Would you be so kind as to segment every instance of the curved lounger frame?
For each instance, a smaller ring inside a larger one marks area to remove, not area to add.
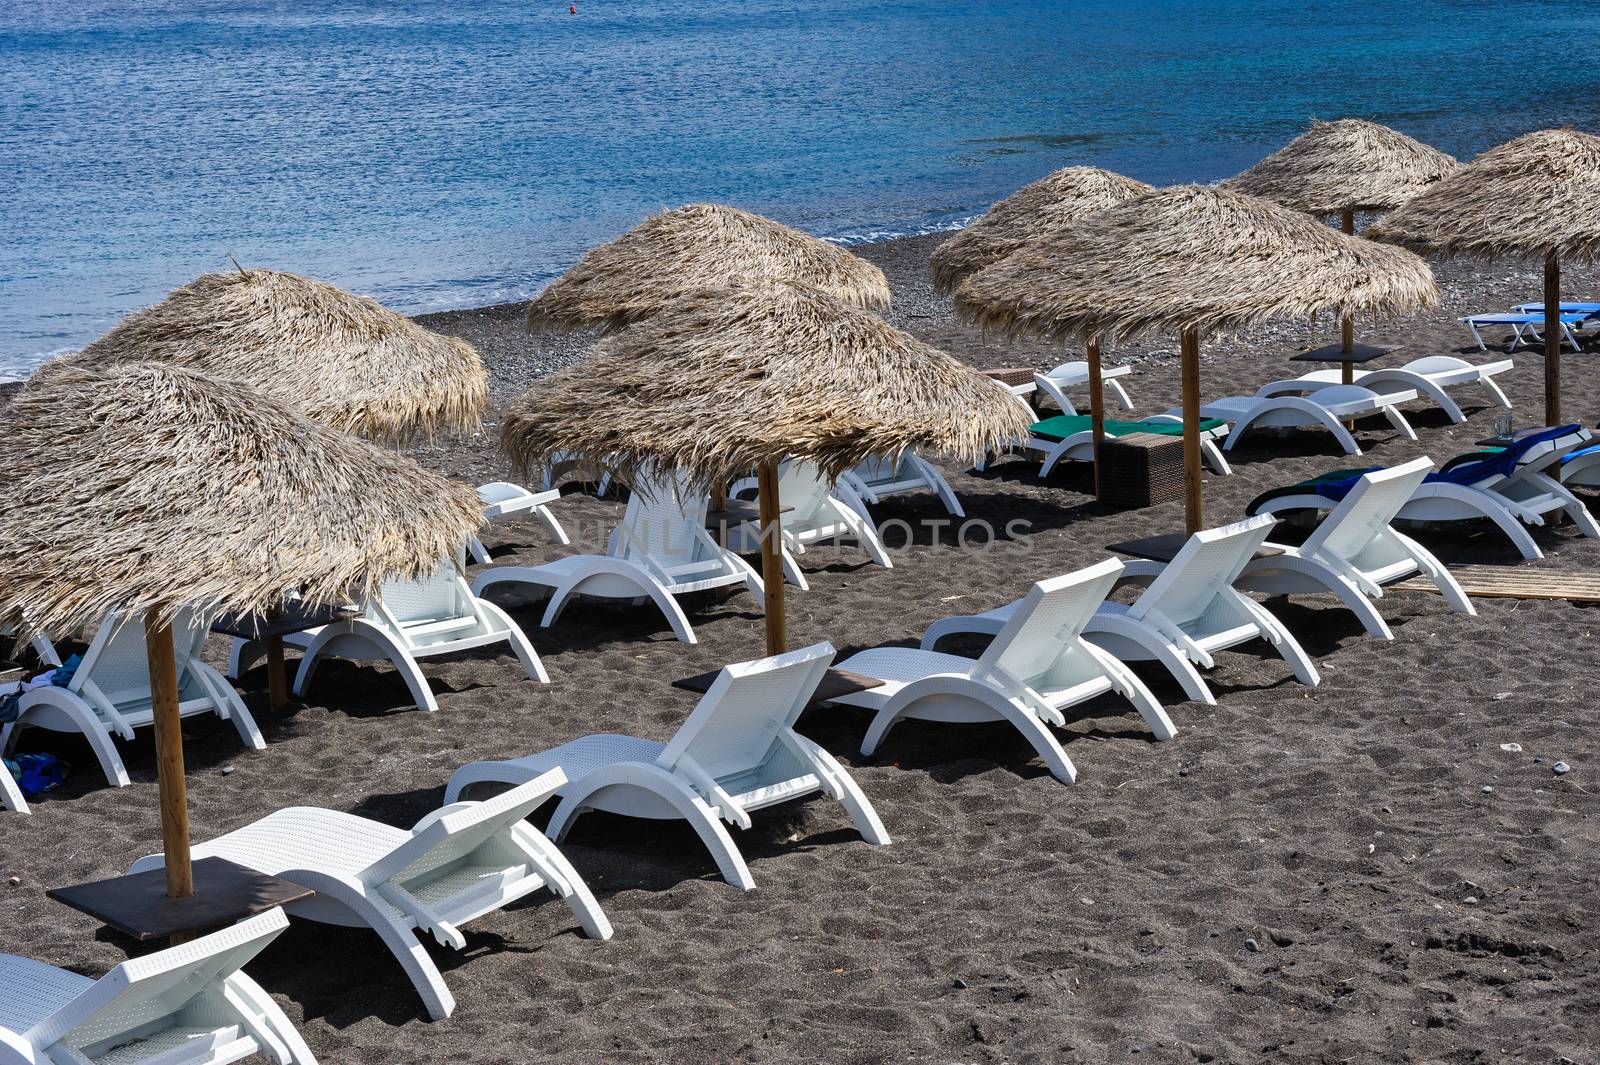
[[[511,482],[497,481],[478,486],[477,493],[484,504],[484,519],[491,523],[506,523],[532,517],[539,521],[558,545],[570,545],[570,536],[547,505],[560,497],[559,491],[550,488],[537,493]],[[476,533],[468,535],[467,552],[476,564],[488,564],[492,559]]]
[[[359,876],[294,865],[272,855],[270,845],[241,849],[228,847],[228,837],[194,847],[195,858],[221,854],[248,867],[314,890],[315,897],[287,907],[288,913],[322,923],[372,929],[402,966],[434,1021],[450,1017],[456,1000],[419,936],[430,934],[440,945],[460,951],[467,945],[459,925],[546,887],[568,906],[590,939],[609,940],[613,928],[579,874],[551,841],[519,818],[479,845],[497,845],[521,863],[499,878],[484,881],[479,891],[467,890],[449,901],[450,913],[440,913],[391,880],[375,884]],[[498,796],[489,803],[452,802],[422,818],[410,832],[414,838],[451,815],[479,813],[478,806],[522,806],[530,814],[566,781],[561,773],[548,773],[545,780],[524,794]],[[164,868],[164,855],[154,854],[134,862],[129,874]],[[399,865],[389,873],[397,876],[407,870]]]
[[[627,559],[596,555],[569,556],[538,567],[497,567],[479,574],[472,586],[473,595],[483,598],[488,589],[505,586],[535,603],[548,596],[550,600],[541,620],[541,627],[550,628],[575,596],[584,595],[598,598],[640,601],[648,599],[658,607],[680,642],[691,645],[698,642],[688,619],[668,585],[642,565]],[[759,576],[745,561],[730,553],[726,558],[742,572],[746,589],[764,607],[763,590]],[[702,589],[690,584],[675,587],[679,593]],[[706,587],[714,587],[726,582],[707,582]]]
[[[1042,393],[1052,399],[1064,414],[1073,415],[1079,413],[1065,390],[1069,386],[1086,385],[1088,381],[1088,364],[1084,361],[1073,361],[1058,365],[1048,373],[1035,373],[1034,378],[1036,393]],[[1132,411],[1134,407],[1131,397],[1116,378],[1127,375],[1132,371],[1130,366],[1103,367],[1101,372],[1102,388],[1113,392],[1123,410]]]
[[[873,519],[865,504],[878,504],[883,497],[923,490],[932,491],[951,516],[965,518],[964,508],[943,474],[929,462],[916,453],[906,453],[900,460],[903,468],[895,472],[907,474],[888,482],[867,480],[856,471],[846,471],[840,478],[840,483],[848,487],[854,495],[846,497],[845,501],[862,519],[870,524]]]
[[[1340,419],[1382,413],[1392,426],[1409,440],[1417,440],[1416,433],[1404,416],[1392,403],[1384,403],[1379,394],[1358,385],[1338,385],[1316,390],[1313,394],[1333,403],[1349,399],[1360,393],[1377,401],[1373,409],[1349,414],[1335,413],[1312,396],[1274,394],[1275,387],[1292,382],[1280,382],[1264,387],[1258,395],[1259,400],[1239,415],[1223,447],[1225,451],[1232,451],[1245,432],[1254,427],[1294,428],[1320,426],[1332,434],[1347,455],[1360,455],[1362,450]]]
[[[88,741],[110,786],[127,787],[131,781],[113,741],[113,736],[132,741],[136,727],[144,727],[146,722],[131,722],[89,682],[80,692],[51,685],[36,688],[22,694],[19,716],[0,730],[0,754],[9,749],[13,739],[24,728],[37,727],[51,731],[80,733]],[[247,749],[264,750],[266,743],[247,707],[232,686],[208,664],[191,658],[187,666],[196,689],[180,700],[179,713],[183,718],[211,712],[233,724]]]
[[[428,648],[406,648],[386,629],[363,618],[353,618],[318,629],[303,653],[293,687],[295,697],[304,697],[322,659],[331,657],[362,661],[387,660],[396,668],[418,707],[430,712],[438,710],[438,705],[418,662],[418,657],[427,657]],[[506,641],[530,679],[540,683],[549,683],[549,676],[536,652],[520,628],[500,607],[488,602],[479,602],[478,607],[494,625],[496,631],[469,641],[454,643],[440,649],[438,653],[449,653]]]

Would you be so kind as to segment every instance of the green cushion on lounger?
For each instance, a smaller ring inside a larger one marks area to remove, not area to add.
[[[1074,434],[1090,430],[1092,418],[1086,415],[1060,415],[1033,424],[1028,428],[1031,434],[1038,437],[1059,442]],[[1177,422],[1132,422],[1107,420],[1103,423],[1107,435],[1118,436],[1141,432],[1163,435],[1181,436],[1183,431],[1182,424]],[[1200,431],[1205,432],[1224,426],[1225,422],[1219,419],[1202,419],[1199,424]]]

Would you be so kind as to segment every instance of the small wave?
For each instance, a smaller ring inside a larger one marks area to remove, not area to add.
[[[58,357],[76,353],[80,347],[66,347],[51,350],[24,354],[0,355],[0,384],[13,383],[25,380],[32,371],[44,363]]]
[[[967,227],[981,215],[973,214],[954,219],[947,219],[897,227],[875,229],[822,236],[823,241],[846,247],[912,237],[957,231]]]

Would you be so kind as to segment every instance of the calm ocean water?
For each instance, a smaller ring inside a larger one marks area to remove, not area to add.
[[[700,198],[733,202],[833,238],[856,240],[953,226],[1020,185],[1068,162],[1106,166],[1152,182],[1216,179],[1242,168],[1294,135],[1309,117],[1370,116],[1462,156],[1539,125],[1596,126],[1600,3],[1439,0],[1359,4],[1341,0],[1080,0],[1000,3],[854,0],[583,0],[522,0],[0,0],[0,372],[79,345],[196,274],[238,261],[318,275],[412,312],[528,297],[590,246],[662,207]]]

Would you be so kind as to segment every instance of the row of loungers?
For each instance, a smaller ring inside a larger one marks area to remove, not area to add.
[[[793,729],[836,653],[827,643],[725,668],[668,743],[615,735],[588,736],[526,758],[465,764],[447,782],[444,805],[407,831],[342,812],[302,807],[283,810],[194,848],[196,858],[218,856],[314,889],[316,898],[291,908],[299,917],[372,929],[406,971],[432,1018],[449,1016],[454,999],[420,937],[462,950],[466,922],[545,888],[564,901],[591,939],[613,935],[606,915],[557,845],[581,814],[593,810],[652,818],[681,818],[693,826],[727,882],[747,890],[755,884],[728,828],[749,828],[754,810],[820,793],[840,800],[867,843],[888,844],[891,838],[867,797],[837,759]],[[1300,547],[1266,543],[1276,518],[1263,516],[1195,534],[1167,565],[1110,561],[1036,583],[1022,599],[981,614],[945,619],[926,630],[920,648],[879,647],[846,658],[839,667],[883,679],[884,685],[831,703],[873,711],[861,751],[873,754],[896,722],[912,717],[948,723],[1001,720],[1018,727],[1057,778],[1070,783],[1078,773],[1051,731],[1070,707],[1111,691],[1129,699],[1159,741],[1178,732],[1163,706],[1126,663],[1150,660],[1169,672],[1192,700],[1215,701],[1201,673],[1221,650],[1260,638],[1276,649],[1302,684],[1317,685],[1321,676],[1289,631],[1243,590],[1279,595],[1332,591],[1377,640],[1393,637],[1372,604],[1384,585],[1421,573],[1436,582],[1454,612],[1474,613],[1471,603],[1432,555],[1389,525],[1432,469],[1430,459],[1359,475]],[[145,1061],[182,1046],[173,1062],[229,1061],[259,1051],[296,1064],[314,1060],[275,1005],[239,968],[285,927],[280,910],[182,947],[125,963],[96,983],[26,959],[0,958],[0,1038],[27,1061]],[[989,637],[988,647],[976,659],[940,652],[937,644],[955,633]],[[552,797],[560,800],[545,834],[524,820]],[[1132,605],[1108,601],[1123,580],[1147,585]],[[158,854],[133,863],[134,872],[161,867]]]
[[[1487,328],[1505,328],[1510,331],[1505,346],[1507,352],[1515,351],[1519,346],[1544,345],[1544,339],[1539,330],[1546,325],[1543,303],[1518,304],[1508,312],[1471,315],[1457,320],[1467,327],[1479,349],[1485,352],[1489,350],[1481,331]],[[1582,348],[1576,331],[1600,325],[1600,303],[1586,302],[1561,302],[1558,314],[1561,341],[1575,352]]]

